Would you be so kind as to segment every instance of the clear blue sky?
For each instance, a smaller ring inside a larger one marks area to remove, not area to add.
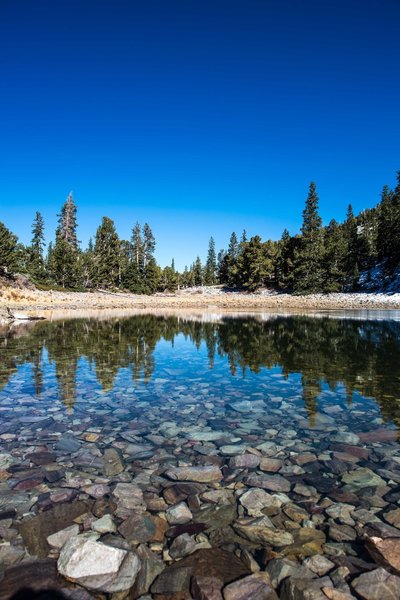
[[[134,222],[149,222],[157,238],[157,258],[163,266],[174,256],[178,268],[206,253],[209,235],[215,236],[217,249],[226,246],[232,229],[277,239],[286,225],[293,234],[298,230],[309,181],[317,181],[322,218],[343,220],[348,202],[358,211],[377,202],[384,182],[394,186],[396,170],[400,169],[400,0],[0,0],[0,219],[26,243],[30,238],[30,227],[36,209],[45,216],[47,238],[52,239],[57,213],[69,191],[73,190],[78,206],[79,237],[85,245],[105,214],[115,220],[120,237],[128,238]]]

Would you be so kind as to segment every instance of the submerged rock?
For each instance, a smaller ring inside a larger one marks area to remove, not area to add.
[[[91,590],[111,593],[129,590],[133,585],[141,566],[139,558],[131,552],[118,548],[106,545],[98,541],[96,536],[84,534],[68,540],[61,550],[57,565],[59,573],[68,579]]]
[[[364,600],[400,600],[400,577],[391,574],[383,568],[380,568],[363,574],[353,580],[351,584],[352,589]]]
[[[190,481],[202,483],[215,482],[220,482],[223,478],[221,471],[217,466],[205,466],[203,467],[177,467],[170,469],[166,472],[166,476],[175,481]]]

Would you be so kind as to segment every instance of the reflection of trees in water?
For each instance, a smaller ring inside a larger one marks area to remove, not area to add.
[[[76,376],[79,358],[87,358],[103,389],[109,390],[113,388],[117,374],[121,368],[130,369],[134,381],[149,381],[154,371],[154,351],[161,338],[173,344],[176,335],[182,334],[198,348],[205,342],[210,367],[213,368],[216,355],[226,359],[233,374],[249,370],[256,373],[262,368],[280,366],[285,377],[293,373],[301,373],[303,400],[311,421],[317,412],[317,401],[324,381],[333,391],[339,382],[344,384],[349,402],[354,391],[375,398],[379,404],[385,419],[394,419],[400,426],[399,389],[400,370],[397,359],[400,354],[400,323],[389,321],[384,322],[337,319],[319,319],[304,316],[280,317],[264,322],[250,318],[227,318],[217,323],[185,320],[177,317],[164,318],[152,315],[140,315],[125,319],[97,320],[83,319],[38,323],[24,334],[8,329],[0,330],[0,348],[2,356],[0,367],[0,387],[5,385],[18,366],[27,363],[32,364],[36,391],[39,396],[43,386],[42,360],[45,348],[49,361],[54,364],[62,400],[69,406],[73,406],[76,394]]]

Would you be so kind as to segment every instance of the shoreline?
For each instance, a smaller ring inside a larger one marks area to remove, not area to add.
[[[290,294],[258,293],[223,292],[215,290],[208,290],[192,292],[182,291],[175,294],[146,296],[133,294],[92,292],[72,292],[7,289],[0,290],[0,307],[27,311],[31,313],[46,313],[53,310],[77,311],[82,310],[138,310],[143,311],[192,309],[246,312],[246,311],[281,310],[321,310],[332,311],[353,309],[358,310],[400,310],[400,294],[364,293],[315,294],[306,296],[295,296]]]

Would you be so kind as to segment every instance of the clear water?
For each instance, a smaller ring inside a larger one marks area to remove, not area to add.
[[[98,517],[105,512],[113,512],[118,528],[126,517],[113,492],[118,482],[138,485],[143,491],[148,514],[165,515],[167,506],[182,500],[190,503],[194,531],[205,531],[207,544],[232,552],[247,549],[263,568],[272,556],[266,548],[274,549],[274,556],[289,556],[301,561],[311,554],[322,553],[333,559],[358,557],[371,562],[361,532],[369,520],[389,523],[400,529],[400,447],[397,440],[400,421],[400,322],[390,313],[371,318],[351,313],[336,317],[283,315],[183,317],[146,315],[45,321],[0,329],[0,527],[0,535],[7,543],[0,547],[0,559],[9,567],[29,556],[48,556],[47,536],[71,524],[77,513],[77,502],[97,502],[92,509]],[[252,515],[271,517],[270,526],[294,534],[286,547],[267,542],[253,544],[242,528],[251,527]],[[168,469],[206,465],[221,469],[221,482],[181,486],[171,481]],[[241,493],[261,486],[273,494],[280,491],[280,507],[268,506],[260,512],[242,504]],[[119,453],[122,465],[111,475],[105,468],[105,454],[111,447]],[[162,558],[176,532],[149,547]],[[259,464],[240,466],[231,458],[247,453],[260,458]],[[327,510],[338,502],[337,513]],[[91,528],[90,518],[82,527]],[[90,483],[101,487],[93,491]]]

